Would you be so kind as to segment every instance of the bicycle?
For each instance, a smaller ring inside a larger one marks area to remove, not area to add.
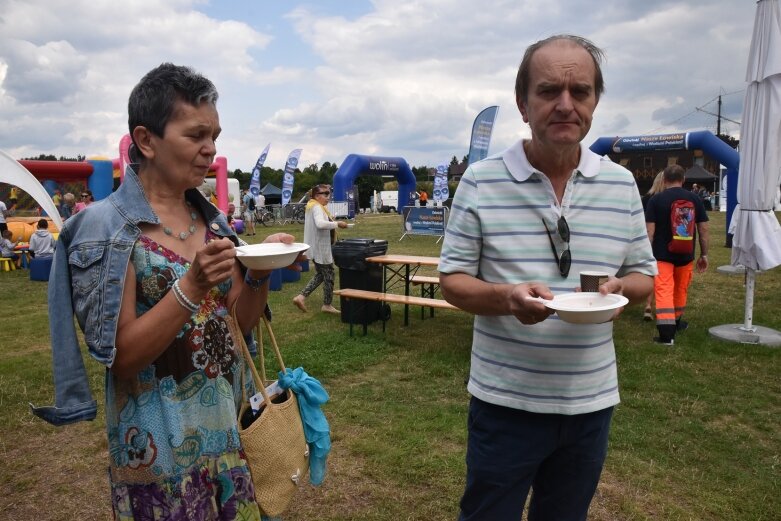
[[[256,209],[255,213],[256,217],[256,222],[260,222],[264,227],[272,226],[276,224],[276,219],[273,212],[266,207],[261,207]]]
[[[304,224],[305,220],[305,206],[303,205],[298,205],[294,210],[293,218],[296,222],[300,224]]]

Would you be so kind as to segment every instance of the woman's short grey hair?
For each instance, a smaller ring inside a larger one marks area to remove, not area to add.
[[[128,102],[128,124],[131,138],[136,127],[143,126],[158,137],[163,137],[165,128],[172,116],[175,102],[181,100],[196,107],[205,101],[215,105],[219,95],[215,86],[210,80],[186,66],[178,66],[171,63],[163,63],[146,74],[132,90]],[[137,146],[131,146],[131,161],[143,160],[137,152]]]
[[[515,86],[516,101],[528,101],[529,86],[530,78],[530,64],[534,53],[544,46],[558,40],[565,40],[581,47],[589,53],[593,60],[595,68],[595,89],[596,99],[599,100],[605,89],[604,80],[601,67],[605,55],[603,51],[588,39],[579,36],[567,34],[560,34],[548,37],[531,45],[526,49],[517,74]]]

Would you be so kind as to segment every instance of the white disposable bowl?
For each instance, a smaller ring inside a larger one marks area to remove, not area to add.
[[[236,248],[237,258],[243,265],[250,269],[261,270],[268,270],[280,268],[288,266],[293,263],[299,254],[309,248],[309,244],[301,243],[286,244],[284,243],[260,243],[262,244],[245,245]]]
[[[546,301],[545,305],[550,309],[555,310],[561,320],[577,324],[595,324],[609,321],[617,309],[623,307],[628,303],[628,299],[622,295],[614,294],[603,295],[595,292],[576,292],[556,295],[552,301]]]

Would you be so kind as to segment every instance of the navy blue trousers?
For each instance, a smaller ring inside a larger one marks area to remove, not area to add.
[[[596,489],[607,452],[608,438],[613,407],[591,413],[576,415],[540,414],[489,404],[473,397],[470,403],[468,423],[467,470],[466,488],[460,504],[461,508],[460,521],[520,521],[530,487],[532,491],[528,521],[573,521],[586,520],[589,506]]]

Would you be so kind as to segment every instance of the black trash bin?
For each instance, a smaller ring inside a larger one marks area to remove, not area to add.
[[[367,257],[382,255],[387,253],[387,241],[368,238],[351,238],[337,241],[332,247],[334,261],[339,270],[341,289],[356,289],[379,292],[383,291],[383,270],[382,265],[364,262]],[[369,324],[379,319],[383,310],[383,303],[377,302],[340,298],[341,319],[344,323],[363,324]]]

